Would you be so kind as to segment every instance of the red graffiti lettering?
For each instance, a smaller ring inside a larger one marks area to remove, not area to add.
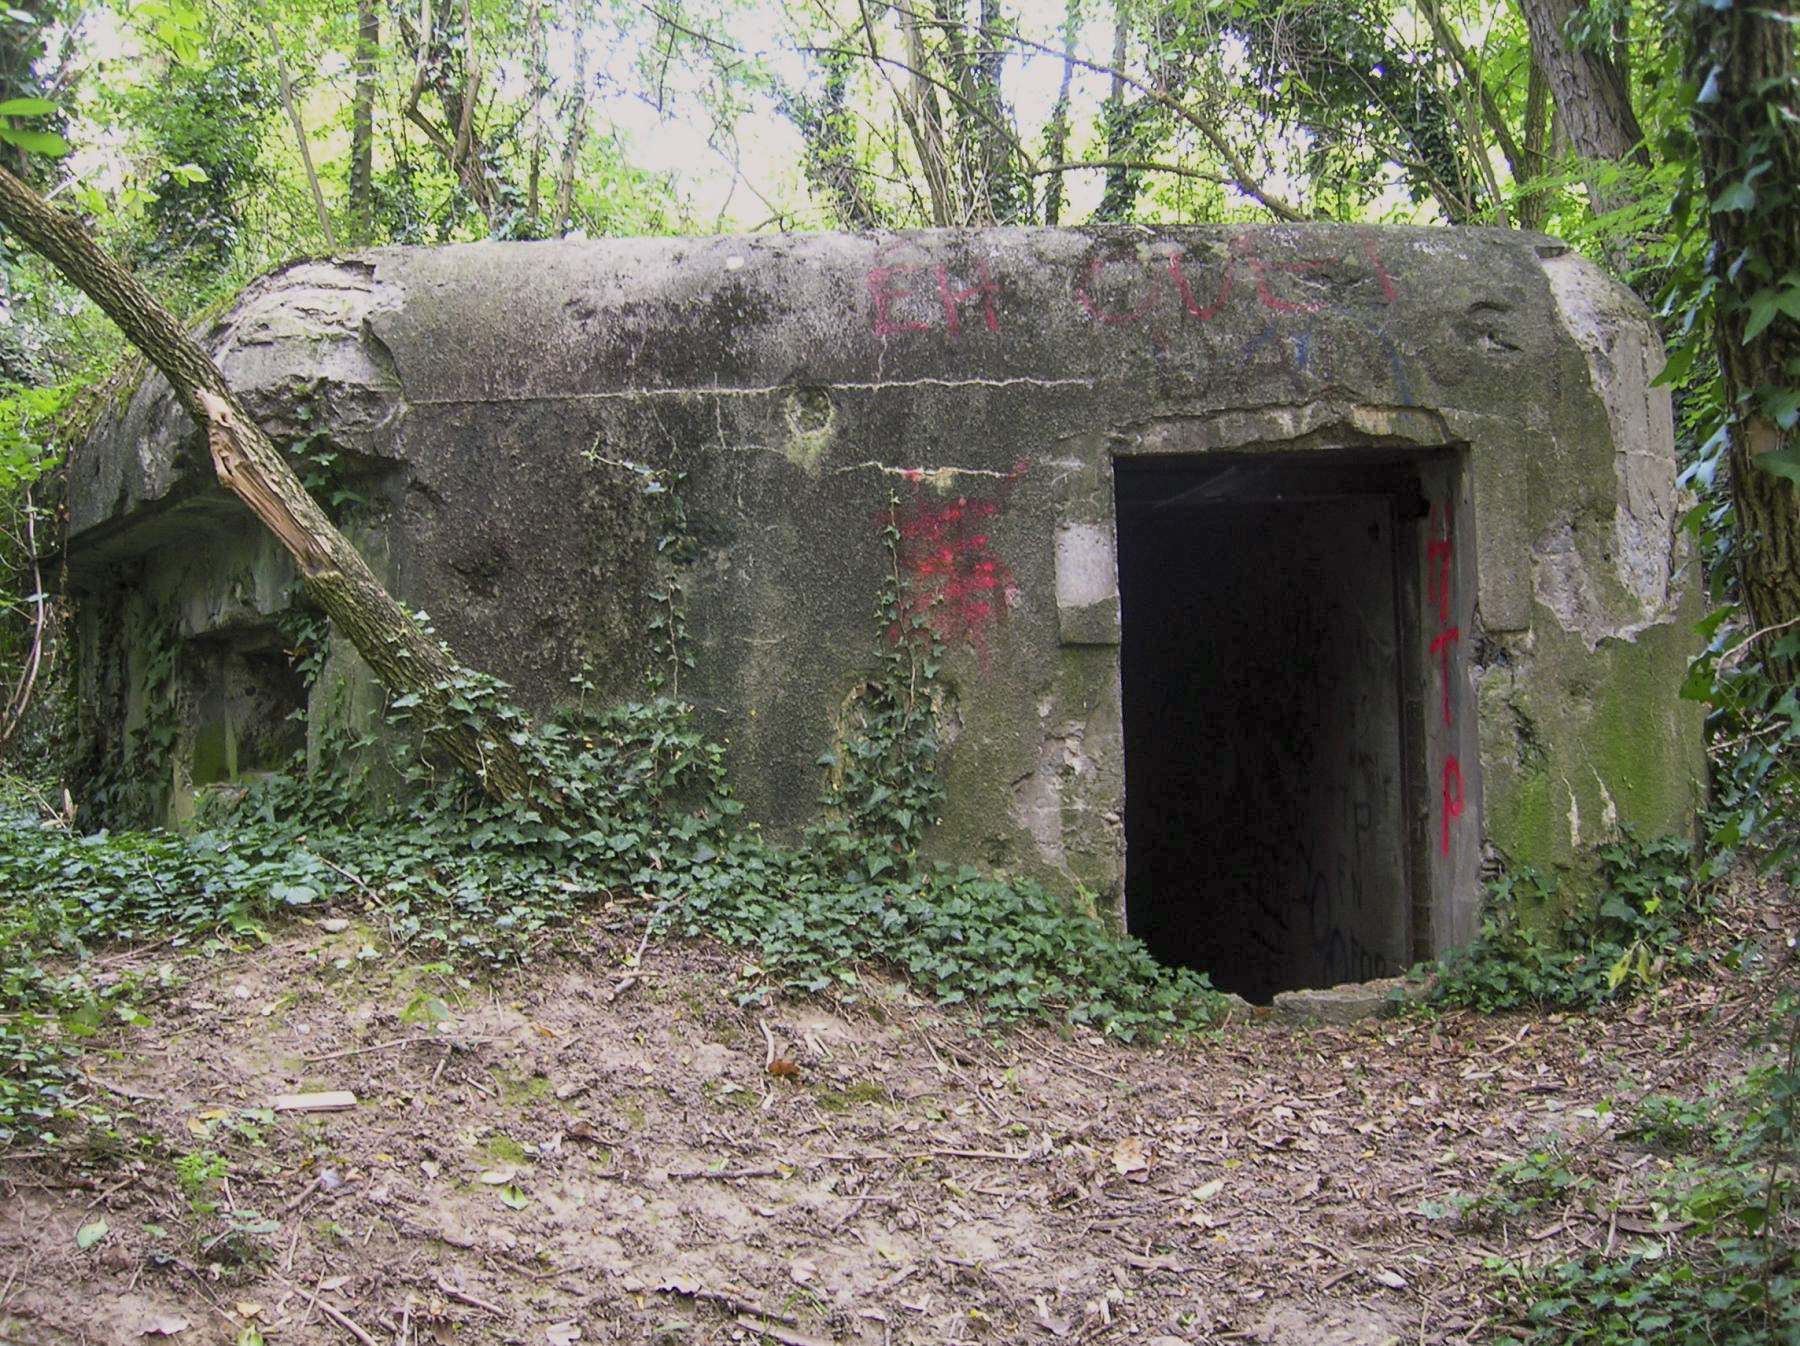
[[[922,321],[894,322],[891,316],[891,305],[894,300],[912,297],[915,292],[893,288],[891,282],[898,277],[916,274],[922,268],[911,266],[874,267],[868,274],[867,281],[874,304],[874,316],[873,329],[875,334],[883,336],[899,333],[928,331],[929,324]]]
[[[953,337],[960,334],[960,305],[966,301],[980,296],[982,303],[982,319],[989,334],[998,334],[1000,327],[996,304],[998,289],[991,277],[985,260],[977,259],[978,279],[972,286],[958,287],[953,285],[947,269],[940,263],[934,269],[940,301],[950,333]]]
[[[1460,625],[1451,625],[1454,588],[1454,549],[1451,502],[1447,500],[1441,506],[1434,502],[1429,506],[1426,546],[1427,602],[1436,608],[1438,629],[1429,642],[1429,652],[1438,662],[1443,723],[1448,728],[1454,728],[1452,688],[1452,653],[1460,644]],[[1459,761],[1453,753],[1446,755],[1443,772],[1441,851],[1449,855],[1453,821],[1464,813],[1464,784]]]
[[[1453,754],[1446,757],[1443,770],[1442,801],[1443,817],[1441,837],[1441,853],[1448,856],[1451,846],[1451,824],[1453,819],[1460,818],[1464,811],[1464,782],[1458,758]]]
[[[959,496],[945,504],[926,498],[924,473],[913,471],[906,474],[914,486],[913,502],[891,518],[880,516],[898,532],[897,561],[905,582],[898,619],[888,635],[897,642],[926,629],[946,645],[965,643],[975,650],[984,665],[988,662],[987,631],[995,621],[1004,622],[1014,581],[1010,568],[994,554],[986,524],[1001,514],[1008,490],[1028,469],[1023,459],[1001,481],[998,491],[989,500]]]
[[[1398,290],[1388,272],[1378,251],[1373,242],[1365,241],[1361,246],[1362,252],[1374,268],[1380,283],[1384,301],[1392,303],[1398,298]]]
[[[1077,299],[1087,313],[1100,322],[1110,324],[1125,324],[1137,322],[1150,311],[1161,293],[1161,276],[1154,271],[1149,273],[1149,286],[1141,302],[1133,309],[1122,311],[1112,311],[1101,308],[1091,292],[1100,274],[1114,262],[1127,262],[1133,259],[1110,257],[1103,253],[1096,253],[1089,262],[1076,288]]]
[[[1233,254],[1248,262],[1254,276],[1259,300],[1266,308],[1283,313],[1314,313],[1330,307],[1328,299],[1295,303],[1281,299],[1274,292],[1269,282],[1269,273],[1308,274],[1332,269],[1334,261],[1323,259],[1271,263],[1262,259],[1248,236],[1240,235],[1232,241]]]
[[[1234,265],[1233,261],[1227,261],[1222,272],[1219,291],[1216,299],[1210,306],[1202,307],[1197,304],[1187,280],[1182,259],[1179,253],[1172,253],[1168,259],[1168,272],[1178,290],[1185,308],[1190,315],[1202,322],[1209,321],[1221,311],[1230,298]]]
[[[1460,627],[1449,627],[1430,641],[1430,652],[1439,657],[1442,677],[1442,706],[1443,720],[1446,726],[1452,724],[1450,686],[1450,651],[1460,640]]]
[[[929,267],[935,287],[935,297],[951,337],[961,335],[963,305],[979,298],[981,322],[989,334],[997,334],[1001,327],[998,309],[999,291],[984,260],[977,259],[977,280],[966,286],[954,278],[941,262]],[[923,318],[897,321],[893,309],[897,301],[912,300],[926,301],[927,291],[905,285],[902,278],[926,271],[922,266],[895,265],[875,267],[868,272],[867,281],[873,303],[873,331],[880,336],[928,331],[934,325]]]
[[[1452,529],[1451,504],[1447,501],[1441,506],[1431,504],[1429,521],[1430,533],[1427,544],[1428,573],[1427,578],[1428,600],[1437,605],[1440,624],[1449,623],[1452,603],[1452,572],[1454,552]]]

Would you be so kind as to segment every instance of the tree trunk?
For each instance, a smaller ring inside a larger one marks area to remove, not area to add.
[[[274,53],[279,80],[280,95],[294,132],[299,155],[311,192],[327,250],[336,251],[336,242],[320,181],[314,165],[304,124],[297,107],[279,36],[272,20],[266,20],[264,27]]]
[[[573,100],[558,178],[552,232],[558,238],[568,234],[573,211],[574,192],[581,151],[585,139],[589,99],[586,45],[577,44],[573,87]]]
[[[1520,0],[1534,57],[1546,77],[1560,123],[1577,155],[1589,164],[1635,162],[1648,169],[1652,163],[1643,143],[1643,134],[1631,104],[1625,76],[1608,51],[1574,45],[1566,31],[1570,18],[1586,8],[1579,0]],[[1604,214],[1630,203],[1630,195],[1589,169],[1590,203],[1596,214]]]
[[[75,217],[57,211],[13,175],[0,169],[0,221],[90,297],[166,377],[181,404],[206,433],[218,481],[246,504],[292,555],[304,589],[346,635],[386,687],[418,698],[427,725],[492,798],[509,799],[529,792],[526,770],[504,728],[484,716],[448,715],[446,706],[468,674],[401,609],[346,539],[330,523],[269,440],[239,404],[215,363],[135,279],[101,250]]]
[[[1728,460],[1735,507],[1743,598],[1758,630],[1792,625],[1800,616],[1800,492],[1792,481],[1764,468],[1765,455],[1781,451],[1787,471],[1794,471],[1794,399],[1800,378],[1800,321],[1794,317],[1792,279],[1800,274],[1800,237],[1794,228],[1796,185],[1800,183],[1800,135],[1791,119],[1774,115],[1793,108],[1800,85],[1793,30],[1786,15],[1736,4],[1718,10],[1705,2],[1684,5],[1691,40],[1687,74],[1702,91],[1693,116],[1710,208],[1711,272],[1718,285],[1714,331],[1730,425]],[[1765,649],[1768,671],[1779,681],[1793,682],[1800,666]]]
[[[1129,217],[1135,205],[1138,187],[1138,174],[1128,166],[1140,157],[1135,133],[1135,109],[1127,108],[1125,65],[1128,54],[1129,9],[1124,0],[1116,0],[1114,15],[1114,37],[1109,95],[1103,106],[1107,156],[1114,164],[1106,172],[1102,198],[1093,215],[1096,221],[1121,222]]]
[[[1062,72],[1057,99],[1054,106],[1046,137],[1046,156],[1052,165],[1062,164],[1066,159],[1069,128],[1070,94],[1074,69],[1075,45],[1081,17],[1080,0],[1068,0],[1062,32],[1063,44]],[[1065,185],[1063,172],[1057,171],[1051,175],[1045,190],[1043,220],[1046,225],[1055,226],[1060,224]]]
[[[1543,176],[1548,166],[1547,148],[1550,138],[1549,87],[1540,65],[1535,58],[1531,62],[1528,78],[1522,166],[1514,170],[1516,183],[1522,180],[1534,180]],[[1542,228],[1549,197],[1545,190],[1534,190],[1518,198],[1516,218],[1519,228],[1533,230]]]
[[[358,28],[355,52],[355,79],[353,99],[349,180],[350,214],[356,243],[367,244],[374,240],[373,159],[373,118],[380,34],[380,14],[375,0],[358,0]]]
[[[940,228],[948,227],[957,220],[952,204],[952,188],[942,116],[935,88],[928,73],[930,57],[924,41],[923,16],[906,2],[898,7],[897,15],[907,43],[907,59],[911,69],[911,115],[908,119],[930,197],[933,225]]]

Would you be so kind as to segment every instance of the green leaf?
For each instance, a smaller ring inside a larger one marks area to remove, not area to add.
[[[0,127],[0,140],[14,144],[27,151],[52,157],[61,157],[70,153],[70,145],[59,135],[48,132],[21,130],[12,128]]]
[[[1783,429],[1792,429],[1800,417],[1800,388],[1793,387],[1763,388],[1761,396],[1762,410]]]
[[[1737,182],[1726,187],[1715,197],[1711,205],[1711,213],[1722,213],[1741,210],[1749,210],[1754,206],[1756,199],[1755,189],[1746,182]]]
[[[78,1248],[85,1251],[97,1244],[109,1231],[109,1225],[103,1218],[81,1226],[75,1236]]]
[[[1752,294],[1747,302],[1750,316],[1741,339],[1748,341],[1753,339],[1768,327],[1780,310],[1779,297],[1777,291],[1764,289]]]
[[[55,112],[57,106],[49,100],[31,97],[22,97],[0,101],[0,116],[43,116]]]
[[[531,1198],[519,1187],[515,1184],[508,1184],[500,1189],[497,1195],[502,1204],[513,1210],[522,1210],[530,1204]]]
[[[1761,470],[1783,478],[1800,487],[1800,448],[1789,448],[1755,455],[1752,460]]]
[[[1667,386],[1677,383],[1686,376],[1695,359],[1698,348],[1696,343],[1690,342],[1681,346],[1668,358],[1663,369],[1653,380],[1651,386],[1656,387]]]

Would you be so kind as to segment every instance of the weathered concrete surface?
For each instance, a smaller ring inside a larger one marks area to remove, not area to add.
[[[653,656],[646,609],[661,518],[638,469],[679,471],[698,553],[684,574],[697,667],[680,685],[729,741],[734,779],[753,816],[792,829],[813,813],[818,766],[872,661],[872,602],[890,566],[880,531],[895,522],[907,591],[951,647],[946,813],[931,842],[940,851],[1117,897],[1122,892],[1125,761],[1119,642],[1132,606],[1116,579],[1113,462],[1127,456],[1269,455],[1303,466],[1364,462],[1406,479],[1391,495],[1398,533],[1400,773],[1409,871],[1391,884],[1417,949],[1440,948],[1474,933],[1484,857],[1560,866],[1616,819],[1652,832],[1690,828],[1701,766],[1698,711],[1675,700],[1696,602],[1681,563],[1666,396],[1646,385],[1659,357],[1645,317],[1626,294],[1548,239],[1503,231],[1276,228],[1223,230],[1014,231],[493,245],[385,251],[292,266],[258,283],[206,337],[255,415],[315,464],[376,569],[468,659],[512,682],[530,706],[551,706],[583,671],[605,697],[634,694]],[[126,708],[146,692],[129,630],[264,652],[280,647],[287,566],[208,478],[202,441],[153,379],[71,463],[71,574],[87,597],[82,628],[99,768],[130,755]],[[365,722],[379,700],[352,654],[336,647],[310,697],[312,727]],[[154,768],[175,795],[193,776],[191,760]],[[210,733],[181,706],[183,745]]]

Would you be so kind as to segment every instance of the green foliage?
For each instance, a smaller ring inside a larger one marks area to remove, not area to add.
[[[1653,1095],[1639,1102],[1627,1122],[1627,1134],[1681,1152],[1649,1195],[1648,1208],[1669,1238],[1626,1238],[1622,1250],[1593,1253],[1534,1269],[1503,1260],[1493,1263],[1505,1298],[1526,1330],[1525,1340],[1537,1343],[1589,1342],[1617,1346],[1646,1342],[1744,1346],[1800,1342],[1800,1258],[1793,1234],[1796,1200],[1794,1161],[1800,1098],[1800,1004],[1790,991],[1771,1020],[1770,1053],[1736,1088],[1699,1103]],[[1596,1191],[1593,1179],[1575,1172],[1565,1152],[1551,1148],[1501,1170],[1495,1190],[1468,1204],[1501,1219],[1561,1203],[1591,1205]]]
[[[877,625],[890,636],[879,653],[879,673],[862,686],[848,707],[848,733],[818,760],[827,771],[826,788],[821,798],[826,820],[811,832],[812,843],[854,882],[890,874],[903,879],[911,875],[924,833],[945,798],[935,770],[937,721],[948,693],[938,678],[945,650],[926,613],[903,611],[898,558],[899,531],[893,519],[898,500],[893,500],[882,537],[889,561],[875,613]]]
[[[1683,942],[1687,930],[1702,909],[1694,894],[1691,845],[1673,837],[1640,841],[1629,832],[1595,849],[1598,897],[1582,904],[1553,929],[1546,929],[1545,914],[1557,892],[1541,875],[1529,870],[1507,874],[1489,886],[1481,933],[1472,944],[1447,956],[1441,963],[1437,996],[1443,1003],[1489,1010],[1555,1006],[1588,1009],[1624,993],[1654,986],[1668,970],[1690,967],[1698,956]]]
[[[941,649],[925,614],[904,615],[894,566],[876,607],[883,642],[843,739],[827,756],[826,816],[797,850],[777,845],[741,822],[725,776],[724,751],[695,728],[692,707],[672,695],[688,662],[678,575],[693,553],[678,495],[660,473],[640,472],[645,491],[665,500],[652,620],[667,642],[642,700],[590,710],[585,679],[576,677],[577,705],[532,729],[495,679],[469,674],[438,690],[449,717],[506,727],[536,782],[532,796],[496,803],[432,755],[435,718],[393,753],[410,790],[386,819],[354,814],[345,743],[321,743],[322,772],[266,781],[203,812],[205,831],[73,834],[18,808],[0,818],[1,1025],[0,1140],[52,1135],[70,1111],[70,1042],[114,1012],[128,1017],[155,986],[92,976],[91,951],[109,941],[159,939],[178,947],[259,937],[285,910],[361,904],[401,950],[431,960],[504,967],[556,947],[585,909],[622,929],[647,905],[647,932],[715,937],[752,951],[740,995],[751,1002],[778,990],[863,996],[863,967],[893,968],[941,1004],[970,1004],[987,1020],[1047,1019],[1129,1039],[1196,1032],[1223,1004],[1201,975],[1160,967],[1144,948],[1033,884],[919,861],[919,847],[943,795],[935,773]],[[148,708],[133,740],[133,761],[166,764],[173,737],[174,641],[149,639],[167,628],[150,617],[140,680]],[[317,661],[323,621],[296,608],[289,627],[301,660]],[[391,719],[404,729],[427,698],[408,694],[390,702]],[[117,782],[110,805],[125,803],[133,782]]]

